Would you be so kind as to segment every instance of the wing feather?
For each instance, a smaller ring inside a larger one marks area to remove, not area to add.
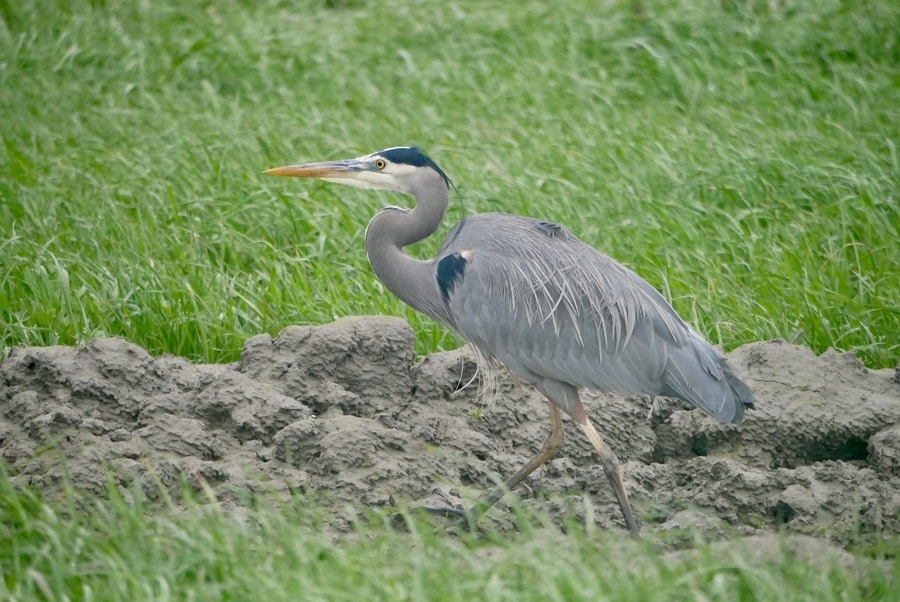
[[[657,291],[634,272],[576,238],[564,228],[523,217],[500,214],[481,214],[465,220],[451,232],[438,258],[465,250],[471,258],[446,303],[458,332],[485,353],[505,363],[526,380],[550,379],[581,387],[629,394],[677,396],[726,422],[740,422],[744,405],[752,405],[752,394],[710,344],[694,333]]]

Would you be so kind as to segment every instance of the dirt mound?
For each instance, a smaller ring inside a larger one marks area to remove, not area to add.
[[[404,321],[380,317],[357,317],[318,327],[289,327],[275,339],[265,334],[246,341],[241,362],[230,365],[196,365],[177,357],[153,358],[141,348],[119,339],[100,339],[82,347],[16,348],[0,367],[0,452],[13,481],[54,493],[68,477],[78,487],[102,496],[110,479],[125,490],[136,481],[151,499],[160,494],[159,483],[177,493],[183,477],[197,488],[207,484],[225,505],[236,510],[254,494],[278,502],[304,490],[326,493],[338,525],[355,511],[398,505],[453,505],[468,501],[520,467],[539,448],[549,429],[547,406],[538,394],[504,377],[497,400],[485,405],[469,383],[476,366],[465,350],[430,355],[415,365],[414,334]],[[757,394],[757,407],[740,428],[727,427],[671,401],[663,404],[663,413],[648,421],[649,400],[589,394],[584,398],[599,431],[623,461],[627,485],[647,535],[657,530],[661,535],[699,528],[711,535],[781,529],[809,535],[827,535],[840,544],[900,532],[900,384],[893,370],[868,371],[853,354],[829,352],[817,357],[807,349],[774,341],[744,346],[729,355]],[[601,527],[623,529],[620,511],[588,442],[566,420],[568,436],[562,456],[532,476],[518,492],[524,503],[559,517],[591,516]]]

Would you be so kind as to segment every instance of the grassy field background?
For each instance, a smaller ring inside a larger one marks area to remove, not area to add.
[[[383,205],[412,201],[397,196],[262,176],[262,169],[295,161],[350,157],[397,144],[420,144],[453,178],[468,211],[508,211],[564,222],[584,239],[642,273],[705,335],[729,348],[750,341],[785,336],[816,348],[857,349],[871,367],[894,367],[900,354],[900,210],[897,196],[900,117],[898,11],[894,2],[788,2],[528,3],[514,8],[500,2],[1,2],[0,113],[0,346],[70,344],[103,335],[121,335],[158,353],[174,353],[202,361],[235,360],[246,337],[292,324],[325,322],[349,314],[382,313],[406,316],[419,334],[420,353],[455,346],[457,341],[398,302],[377,282],[365,259],[362,236],[369,217]],[[435,250],[439,236],[412,251],[424,257]],[[462,217],[455,202],[448,219]]]
[[[338,316],[371,313],[404,315],[418,332],[420,353],[457,346],[455,339],[393,298],[376,280],[364,257],[363,234],[368,219],[379,207],[411,200],[317,183],[265,177],[262,169],[297,161],[351,157],[389,146],[419,143],[454,180],[467,210],[516,212],[559,222],[649,279],[705,336],[727,347],[782,336],[822,351],[830,346],[856,350],[870,367],[894,367],[900,355],[900,158],[900,5],[889,0],[858,2],[819,1],[502,2],[498,0],[185,2],[25,1],[0,0],[0,358],[13,346],[75,343],[106,335],[120,335],[157,353],[174,353],[209,363],[235,360],[246,337],[294,324],[327,322]],[[882,599],[890,596],[887,571],[866,582],[823,566],[779,557],[762,569],[728,556],[668,570],[656,552],[598,534],[554,536],[541,532],[470,545],[425,534],[368,533],[353,547],[333,546],[313,528],[263,514],[260,529],[246,529],[214,514],[197,521],[175,515],[156,518],[114,502],[87,512],[42,502],[4,487],[0,564],[8,594],[17,599],[298,599],[387,599],[815,599]],[[437,248],[435,239],[412,250],[423,258]],[[459,203],[452,204],[449,220],[461,218]]]

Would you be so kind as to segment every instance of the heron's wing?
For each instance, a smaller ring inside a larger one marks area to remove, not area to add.
[[[512,216],[496,216],[481,223],[464,223],[442,251],[438,264],[438,281],[458,333],[484,351],[505,363],[512,371],[533,382],[550,379],[578,386],[627,394],[672,395],[691,401],[709,413],[727,422],[739,420],[743,405],[728,383],[730,372],[722,357],[705,341],[694,333],[655,289],[635,273],[586,244],[560,226]]]

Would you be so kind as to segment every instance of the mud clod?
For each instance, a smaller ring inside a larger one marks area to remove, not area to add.
[[[66,478],[77,487],[102,495],[112,481],[125,492],[135,483],[153,499],[162,485],[176,493],[182,484],[214,494],[224,505],[239,509],[249,491],[279,504],[299,492],[320,492],[335,513],[334,525],[346,524],[346,509],[464,505],[524,464],[544,442],[549,426],[546,402],[537,393],[502,375],[497,397],[486,402],[478,398],[474,359],[465,349],[428,356],[415,364],[415,335],[403,320],[379,317],[355,317],[316,327],[289,327],[274,338],[261,334],[246,341],[241,361],[232,365],[194,365],[178,357],[155,357],[121,339],[100,339],[81,347],[15,348],[0,368],[0,456],[14,482],[60,495]],[[900,372],[867,370],[853,354],[830,351],[818,357],[804,347],[773,341],[746,345],[729,355],[757,395],[757,407],[740,427],[727,426],[678,403],[663,400],[660,412],[648,420],[650,400],[587,392],[583,398],[599,431],[623,462],[626,482],[646,534],[676,541],[680,532],[701,532],[711,539],[776,531],[828,537],[840,546],[900,530]],[[569,420],[565,420],[567,438],[561,456],[530,477],[518,493],[525,505],[562,519],[594,520],[603,528],[622,529],[618,508],[591,447]]]

